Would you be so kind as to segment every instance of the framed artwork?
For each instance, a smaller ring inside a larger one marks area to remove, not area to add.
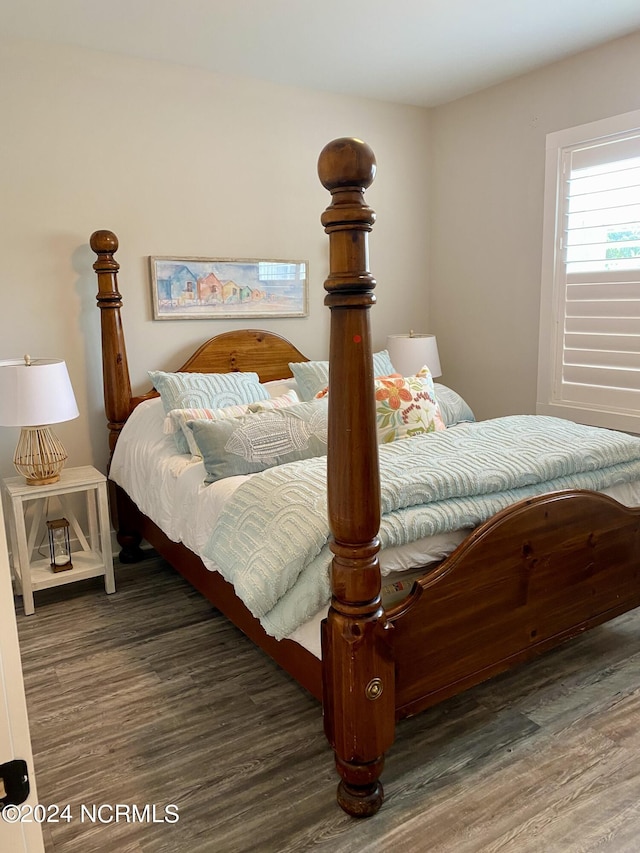
[[[154,319],[221,319],[283,317],[303,317],[308,315],[308,262],[299,260],[213,259],[204,258],[150,257],[153,313]]]

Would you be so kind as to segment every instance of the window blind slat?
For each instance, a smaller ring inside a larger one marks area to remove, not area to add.
[[[581,227],[589,227],[619,225],[631,220],[636,220],[640,219],[640,204],[631,203],[614,207],[606,207],[590,211],[571,214],[565,211],[565,233]]]
[[[610,319],[634,319],[638,320],[636,331],[640,335],[640,300],[619,299],[619,300],[567,301],[565,316],[569,319],[575,319],[588,318],[602,321],[603,327]]]
[[[640,335],[631,335],[625,336],[601,334],[589,334],[575,333],[575,334],[564,334],[564,345],[573,349],[580,350],[596,350],[606,352],[621,352],[633,354],[640,352]]]
[[[571,153],[571,167],[576,170],[611,164],[616,161],[623,162],[638,156],[640,148],[640,133],[625,134],[603,141],[599,139],[585,145],[576,146]]]
[[[617,388],[618,389],[629,389],[640,392],[640,371],[620,369],[610,369],[586,366],[565,365],[563,369],[563,383],[570,383],[581,384],[585,386]]]
[[[600,284],[605,285],[619,283],[627,283],[631,284],[640,283],[640,269],[633,274],[614,270],[596,270],[577,274],[566,272],[563,278],[563,286],[569,287],[579,284]]]
[[[640,264],[640,257],[632,257],[627,259],[623,258],[609,260],[605,259],[589,260],[570,262],[566,262],[567,266],[567,274],[572,275],[578,275],[582,273],[587,273],[593,270],[594,266],[597,268],[599,266],[606,268],[602,271],[614,270],[621,271],[626,271],[632,274],[637,271]]]
[[[595,210],[600,210],[612,207],[619,207],[626,204],[632,204],[637,203],[640,192],[640,187],[636,186],[632,186],[619,189],[605,190],[595,193],[568,197],[567,212],[571,214],[578,212],[589,212]]]
[[[573,349],[568,341],[564,355],[564,365],[563,376],[567,377],[566,368],[570,366],[575,367],[588,367],[608,369],[626,368],[635,370],[640,373],[640,352],[616,352],[593,349]]]
[[[567,284],[567,302],[580,301],[594,301],[633,300],[640,299],[640,282],[631,281],[622,283],[604,283],[597,282],[591,283]]]
[[[563,386],[562,400],[571,403],[579,403],[600,411],[625,412],[636,415],[640,409],[640,391],[632,389],[611,388],[606,386],[598,386],[584,385],[579,383],[565,382]]]
[[[592,196],[596,204],[600,193],[620,189],[628,189],[637,188],[640,183],[640,168],[637,167],[593,175],[589,174],[577,178],[573,171],[569,179],[569,196],[573,198],[587,195]]]
[[[609,244],[607,235],[613,233],[620,235],[614,242],[617,244],[627,244],[638,238],[630,235],[640,234],[640,220],[616,224],[614,228],[610,222],[604,226],[576,227],[565,229],[565,244],[569,246],[588,245],[593,245],[603,242],[603,238]]]
[[[640,264],[640,240],[634,239],[625,241],[612,241],[566,246],[566,259],[567,263],[590,260],[601,262],[638,258]]]
[[[591,333],[607,335],[636,335],[640,333],[640,324],[637,317],[567,317],[565,321],[565,333],[573,332],[580,333]]]

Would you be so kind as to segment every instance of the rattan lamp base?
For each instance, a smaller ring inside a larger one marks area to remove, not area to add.
[[[22,427],[13,462],[16,470],[25,477],[28,485],[43,485],[57,482],[60,477],[60,473],[67,459],[67,455],[63,445],[48,426]]]

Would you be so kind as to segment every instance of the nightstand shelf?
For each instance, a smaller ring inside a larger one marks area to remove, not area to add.
[[[25,615],[34,613],[33,592],[93,577],[105,576],[106,593],[115,593],[115,588],[106,482],[106,477],[90,465],[84,467],[64,469],[58,482],[41,486],[29,486],[22,477],[7,478],[3,483],[9,510],[7,514],[12,552],[16,591],[22,595]],[[43,533],[45,501],[53,496],[58,500],[80,547],[72,552],[73,568],[55,573],[51,568],[49,558],[34,558],[37,537]],[[74,510],[70,496],[85,492],[88,533],[84,531]],[[28,504],[35,502],[31,512],[28,529],[26,519]]]
[[[87,552],[73,552],[73,569],[57,573],[53,573],[48,559],[31,562],[31,584],[34,591],[75,581],[105,575],[102,554],[91,551]]]

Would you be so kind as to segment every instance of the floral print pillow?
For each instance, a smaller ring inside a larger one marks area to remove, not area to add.
[[[374,379],[377,423],[379,443],[389,443],[402,438],[447,429],[435,394],[433,379],[426,364],[415,376],[403,377],[398,372]],[[324,398],[328,393],[328,386],[316,394],[316,398]]]
[[[388,443],[403,438],[446,429],[436,398],[432,376],[426,365],[415,376],[403,377],[398,373],[375,379],[375,393],[377,424],[380,443]]]

